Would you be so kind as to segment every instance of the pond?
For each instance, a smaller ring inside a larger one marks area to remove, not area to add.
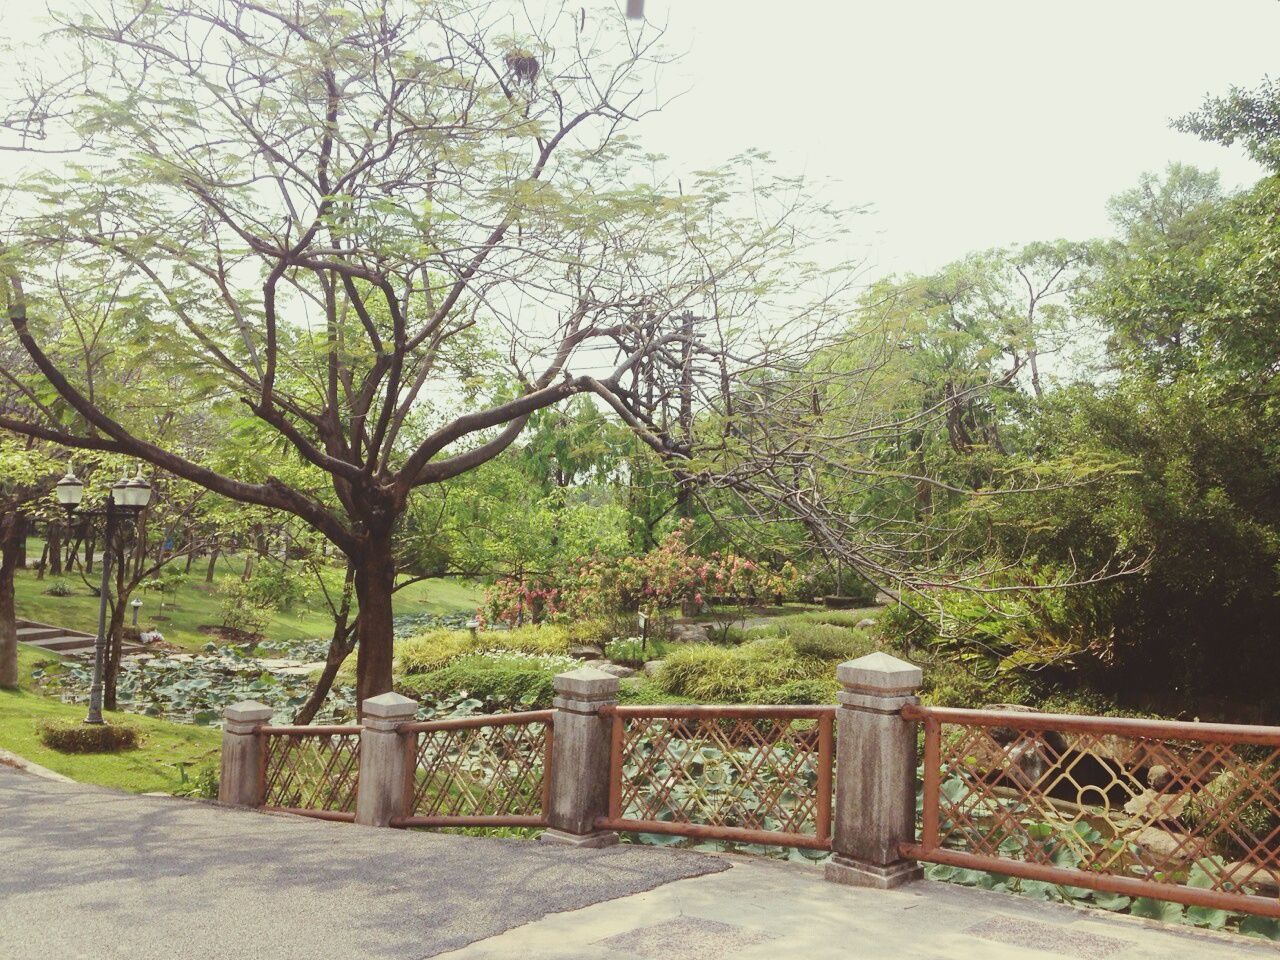
[[[313,690],[312,676],[321,668],[330,642],[324,638],[261,642],[254,647],[209,643],[198,653],[161,651],[124,658],[117,686],[118,705],[123,711],[199,725],[220,726],[225,707],[248,698],[262,702],[277,711],[273,722],[288,723]],[[87,703],[92,677],[92,661],[83,658],[68,660],[53,667],[37,667],[32,674],[42,691],[70,703]],[[342,723],[355,717],[355,690],[351,685],[336,684],[315,719],[315,723]],[[410,636],[435,627],[457,628],[466,624],[468,614],[419,614],[396,618],[396,637]],[[466,714],[474,709],[464,696],[454,700],[425,703],[420,718]]]

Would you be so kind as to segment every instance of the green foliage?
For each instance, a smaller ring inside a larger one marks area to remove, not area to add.
[[[905,651],[927,651],[931,659],[944,658],[974,672],[990,677],[1032,674],[1051,667],[1060,670],[1088,655],[1103,657],[1109,648],[1109,637],[1096,631],[1092,624],[1080,621],[1070,592],[1052,587],[1061,576],[1057,570],[1023,567],[972,585],[980,590],[952,590],[904,594],[904,601],[887,609],[878,621],[881,635]]]
[[[138,729],[132,725],[118,723],[88,724],[71,720],[51,719],[38,721],[37,728],[41,743],[48,748],[65,753],[115,753],[134,749],[139,746],[140,737]]]
[[[640,638],[631,638],[614,640],[605,645],[605,656],[610,661],[634,668],[638,668],[648,661],[662,659],[669,653],[671,646],[665,641],[657,638],[645,641]]]
[[[44,588],[43,593],[48,596],[55,597],[67,597],[72,596],[75,592],[73,585],[66,579],[59,578],[53,580]]]
[[[705,644],[688,644],[673,649],[665,659],[659,673],[660,686],[669,693],[702,702],[752,702],[767,688],[777,687],[792,681],[808,679],[811,669],[786,640],[764,639],[729,648]]]
[[[48,748],[41,742],[37,726],[41,721],[54,720],[80,725],[85,713],[85,707],[32,693],[30,673],[55,657],[19,644],[19,660],[23,675],[20,691],[0,691],[0,745],[34,762],[79,781],[138,793],[156,791],[171,792],[180,786],[179,766],[196,767],[216,764],[221,737],[219,730],[142,716],[107,713],[109,724],[127,723],[140,731],[141,739],[138,748],[121,753],[65,753]]]
[[[247,638],[260,636],[274,615],[276,608],[272,602],[258,598],[251,583],[238,581],[222,590],[222,599],[219,610],[220,625],[224,630],[237,636]]]
[[[397,645],[396,660],[397,673],[407,675],[430,672],[443,666],[452,660],[465,655],[500,650],[531,654],[564,654],[575,640],[571,629],[557,625],[528,625],[510,630],[475,631],[439,629],[402,641]]]
[[[825,609],[811,610],[781,618],[777,623],[784,624],[801,623],[824,624],[855,629],[862,620],[875,617],[880,611],[879,607],[856,609]]]
[[[1254,797],[1252,784],[1259,782],[1274,782],[1280,774],[1274,766],[1260,766],[1252,770],[1246,782],[1236,771],[1222,771],[1207,783],[1202,790],[1190,796],[1183,814],[1188,823],[1199,828],[1203,835],[1212,837],[1221,855],[1234,859],[1246,856],[1253,850],[1253,838],[1271,838],[1280,827],[1280,817],[1263,798]]]
[[[787,681],[776,686],[764,687],[757,690],[753,699],[759,703],[773,705],[801,705],[834,703],[839,687],[833,672],[829,678],[810,678]]]
[[[184,763],[177,764],[180,781],[179,785],[172,791],[175,796],[183,796],[204,799],[217,799],[219,790],[220,769],[217,765],[203,764],[193,777],[187,771],[188,765]]]
[[[778,628],[789,640],[797,655],[822,661],[829,664],[834,664],[859,657],[875,650],[875,644],[864,632],[828,623],[819,623],[783,618],[778,622]]]
[[[553,679],[556,674],[577,667],[577,660],[561,656],[498,651],[488,653],[470,654],[451,660],[445,667],[403,677],[398,686],[412,694],[441,700],[460,696],[479,701],[481,712],[543,708],[550,706],[554,693]]]

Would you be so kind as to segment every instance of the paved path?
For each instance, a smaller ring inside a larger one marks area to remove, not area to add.
[[[691,853],[622,846],[603,850],[574,850],[537,843],[373,829],[165,798],[137,797],[81,785],[50,782],[0,765],[0,959],[19,960],[59,958],[155,960],[323,960],[420,960],[558,911],[575,910],[606,899],[633,894],[679,878],[726,869],[725,862]]]
[[[827,885],[816,870],[747,858],[715,858],[654,847],[580,851],[532,843],[372,829],[242,811],[171,799],[137,798],[83,786],[48,782],[0,767],[0,956],[6,960],[130,958],[272,960],[418,960],[429,956],[461,960],[780,960],[1195,960],[1278,960],[1280,951],[1267,944],[927,882],[889,893]]]

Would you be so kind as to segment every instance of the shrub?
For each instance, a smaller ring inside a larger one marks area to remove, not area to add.
[[[1280,817],[1262,798],[1250,799],[1253,792],[1249,783],[1243,782],[1237,772],[1229,770],[1218,774],[1199,792],[1190,797],[1182,817],[1201,829],[1204,834],[1212,837],[1219,853],[1234,860],[1250,854],[1254,839],[1273,837],[1280,824]],[[1276,768],[1259,765],[1254,773],[1253,783],[1275,782]]]
[[[399,685],[414,694],[442,699],[462,695],[481,701],[485,710],[547,707],[554,697],[553,679],[556,673],[572,668],[577,663],[569,658],[540,656],[504,651],[463,656],[438,669],[404,678]]]
[[[798,657],[789,642],[779,639],[763,639],[732,648],[717,647],[709,644],[690,644],[675,649],[666,657],[658,676],[660,687],[669,694],[688,697],[696,701],[749,702],[764,688],[776,687],[793,680],[808,679],[812,673],[812,666]]]
[[[610,641],[605,648],[606,658],[613,662],[636,668],[651,660],[661,659],[665,657],[670,649],[666,642],[659,639],[653,639],[643,642],[639,637]]]
[[[127,725],[105,724],[87,724],[79,721],[59,720],[44,720],[39,723],[37,729],[40,740],[48,748],[66,753],[113,753],[135,748],[139,745],[140,735],[137,728]]]
[[[830,678],[793,680],[775,687],[767,687],[758,691],[755,700],[762,704],[780,705],[793,704],[799,705],[814,704],[829,704],[834,702],[838,688],[838,684],[833,674]]]
[[[217,799],[219,790],[219,767],[214,764],[208,764],[203,767],[193,776],[189,775],[186,768],[186,764],[179,764],[180,785],[173,790],[173,795],[206,799]]]
[[[46,595],[56,597],[67,597],[73,595],[74,589],[71,583],[64,579],[55,579],[46,586],[43,592]]]
[[[678,704],[695,702],[689,698],[677,696],[667,692],[655,678],[641,675],[621,680],[619,691],[619,702],[630,704]]]
[[[396,672],[407,675],[426,673],[441,667],[451,660],[473,650],[471,633],[467,631],[437,629],[396,643]]]
[[[477,634],[477,641],[484,650],[502,649],[534,654],[562,654],[568,651],[572,641],[570,629],[559,625],[544,624],[526,626],[508,631],[486,631]]]
[[[859,622],[878,611],[869,611],[865,609],[824,609],[808,611],[781,618],[785,623],[800,622],[819,624],[825,624],[842,627],[855,628]]]
[[[260,636],[276,611],[274,605],[258,597],[250,583],[237,581],[224,591],[220,610],[221,626],[225,630],[247,636]]]
[[[445,666],[452,660],[468,655],[498,650],[512,651],[529,654],[565,654],[570,646],[570,631],[564,627],[552,625],[537,625],[523,627],[507,631],[479,631],[474,635],[468,630],[437,629],[397,643],[396,660],[396,671],[403,675],[427,673]]]
[[[840,626],[802,621],[788,625],[787,635],[797,655],[829,663],[838,663],[867,654],[875,649],[875,643],[863,633]]]

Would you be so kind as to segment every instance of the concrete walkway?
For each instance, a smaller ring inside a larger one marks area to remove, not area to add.
[[[929,882],[889,893],[827,885],[817,870],[746,858],[712,857],[646,846],[577,851],[533,843],[372,829],[243,811],[172,799],[133,797],[85,786],[52,782],[0,767],[0,957],[10,960],[149,958],[172,960],[279,958],[530,960],[553,958],[648,960],[788,958],[857,960],[1151,960],[1280,958],[1271,945]]]

